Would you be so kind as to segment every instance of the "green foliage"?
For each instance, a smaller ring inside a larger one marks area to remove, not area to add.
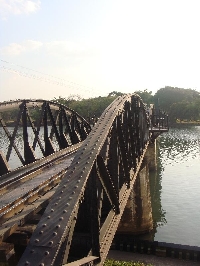
[[[123,261],[118,261],[111,259],[109,259],[105,261],[104,266],[154,266],[151,264],[147,264],[140,262],[135,262],[131,261],[127,262]]]
[[[12,121],[16,120],[17,114],[18,114],[18,110],[14,109],[15,110],[11,110],[3,112],[2,113],[2,117],[4,120],[5,121]]]
[[[72,95],[67,98],[59,97],[58,99],[54,98],[54,101],[60,102],[60,103],[64,104],[75,111],[80,115],[86,119],[93,117],[97,117],[96,118],[100,117],[103,112],[117,96],[122,93],[115,92],[110,93],[107,97],[101,97],[101,96],[94,98],[85,99],[81,99],[76,95]]]
[[[199,91],[198,93],[197,91],[190,89],[184,89],[175,87],[171,87],[167,86],[167,87],[161,89],[157,91],[154,97],[154,101],[157,106],[158,107],[162,107],[163,110],[169,112],[170,110],[171,105],[174,103],[183,102],[183,101],[192,102],[196,99],[200,97]]]
[[[182,120],[190,120],[194,121],[199,119],[200,117],[200,93],[194,90],[190,89],[185,89],[174,87],[165,87],[157,91],[154,97],[154,101],[156,108],[160,109],[167,112],[169,116],[171,122],[175,122],[177,119]]]
[[[110,97],[117,96],[122,96],[123,94],[123,93],[115,91],[113,91],[109,93],[108,96],[108,97],[112,96]]]
[[[134,92],[142,98],[143,102],[148,105],[154,103],[156,108],[168,113],[171,122],[175,122],[177,119],[182,120],[200,120],[200,93],[194,90],[190,89],[185,89],[174,87],[170,87],[168,86],[157,91],[155,95],[152,95],[152,91],[148,91],[146,88],[144,91],[139,90]],[[98,118],[110,103],[117,97],[123,95],[122,93],[116,91],[112,91],[107,97],[99,97],[87,99],[82,99],[77,95],[71,95],[67,98],[60,97],[57,99],[54,98],[54,100],[66,105],[77,112],[86,119],[93,117]]]
[[[69,104],[69,107],[76,111],[78,113],[85,118],[90,117],[100,117],[103,112],[110,104],[116,97],[117,96],[110,97],[112,96],[107,96],[109,97],[101,97],[88,99],[84,99],[81,101],[76,101]]]
[[[149,91],[146,89],[143,91],[135,91],[135,93],[139,95],[144,103],[149,105],[150,104],[154,103],[154,96],[152,95],[152,91],[147,92]]]
[[[143,102],[148,105],[154,103],[156,108],[168,113],[171,122],[176,122],[177,119],[181,121],[183,120],[190,121],[195,121],[200,120],[200,93],[194,90],[190,89],[185,89],[174,87],[167,86],[164,88],[159,89],[153,96],[152,91],[148,91],[146,88],[144,91],[139,90],[134,92],[142,98]],[[123,95],[123,93],[115,91],[111,91],[106,98],[100,96],[95,98],[83,99],[78,95],[74,94],[67,97],[67,98],[59,96],[58,98],[53,98],[53,101],[63,104],[67,106],[75,111],[79,114],[86,119],[91,118],[99,118],[103,112],[111,103],[113,101],[119,96]],[[17,118],[18,110],[10,110],[1,114],[5,121],[15,121]],[[40,111],[36,108],[30,111],[30,114],[34,121],[38,120],[40,116]]]

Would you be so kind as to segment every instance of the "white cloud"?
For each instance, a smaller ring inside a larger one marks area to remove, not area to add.
[[[0,48],[0,53],[1,55],[12,56],[17,56],[23,53],[37,50],[38,49],[43,45],[42,42],[31,40],[27,40],[20,44],[18,43],[12,43],[7,46]]]
[[[80,53],[82,52],[82,48],[78,45],[71,42],[63,41],[52,41],[54,42],[49,42],[45,45],[47,50],[50,54],[57,55],[70,55]]]
[[[56,56],[76,56],[80,57],[85,56],[91,56],[97,54],[97,52],[98,52],[96,48],[86,46],[86,45],[81,44],[67,41],[53,41],[45,44],[46,49],[49,54]]]
[[[4,47],[0,47],[0,54],[2,55],[15,56],[21,55],[23,53],[28,52],[32,52],[43,47],[47,54],[51,56],[60,57],[70,57],[77,58],[88,57],[92,57],[99,54],[99,49],[85,45],[73,42],[65,41],[53,41],[44,43],[39,41],[30,40],[26,40],[26,41],[19,43],[12,43]]]
[[[41,2],[40,0],[0,0],[0,15],[2,18],[3,19],[7,19],[8,15],[12,14],[17,15],[23,14],[27,14],[35,12],[40,8]]]

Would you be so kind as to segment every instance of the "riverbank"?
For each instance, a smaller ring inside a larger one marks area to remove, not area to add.
[[[174,123],[170,124],[170,127],[183,126],[200,126],[200,121],[177,121]]]
[[[122,261],[129,261],[140,262],[148,264],[152,264],[154,266],[195,266],[200,265],[200,262],[191,261],[187,260],[178,259],[166,257],[160,257],[153,255],[143,254],[116,250],[110,250],[108,254],[107,259],[112,259]]]

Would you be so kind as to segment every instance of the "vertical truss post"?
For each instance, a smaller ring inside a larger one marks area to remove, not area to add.
[[[58,144],[60,149],[62,149],[62,145],[59,133],[57,128],[56,123],[54,119],[53,115],[50,108],[49,104],[47,102],[46,107],[49,117],[51,121],[53,131],[55,134]]]
[[[62,107],[59,109],[59,128],[60,136],[61,148],[65,148],[69,146],[69,145],[66,138],[64,134],[63,125],[63,111],[64,111]]]
[[[28,136],[28,131],[27,114],[27,110],[26,103],[25,100],[22,104],[23,111],[22,116],[23,135],[24,147],[24,155],[25,163],[26,165],[35,161],[36,160],[33,149],[32,148],[29,143]]]
[[[73,114],[71,118],[71,128],[72,134],[73,144],[79,143],[79,139],[76,131],[77,121],[76,122],[77,119],[75,114]]]
[[[95,256],[100,257],[100,243],[99,236],[100,232],[99,217],[98,201],[97,196],[98,198],[97,191],[97,180],[98,176],[97,174],[96,163],[94,163],[90,176],[91,180],[91,188],[92,186],[91,195],[91,206],[90,210],[91,214],[91,227],[92,251],[92,255]]]
[[[65,111],[63,109],[63,116],[66,127],[65,134],[69,134],[70,141],[73,145],[73,136],[71,128],[69,123],[68,118]]]
[[[118,116],[117,119],[117,129],[119,141],[119,146],[120,148],[122,161],[124,169],[124,175],[128,188],[130,184],[130,177],[129,170],[128,158],[127,158],[128,156],[125,143],[125,138],[123,133],[122,124],[120,118],[120,116]]]
[[[35,132],[35,135],[33,143],[33,149],[35,150],[36,145],[39,139],[39,133],[42,125],[44,112],[44,105],[43,103],[42,108],[39,119],[37,122],[37,128]],[[42,144],[40,147],[43,154],[44,157],[45,155],[45,150],[42,146]]]
[[[44,130],[44,134],[45,150],[45,156],[47,156],[54,153],[55,152],[52,144],[50,139],[48,135],[48,128],[47,113],[47,104],[48,103],[44,102],[43,107],[44,112],[43,113],[43,118]]]
[[[87,133],[84,126],[84,122],[82,121],[80,128],[80,133],[81,141],[85,140],[87,136]]]

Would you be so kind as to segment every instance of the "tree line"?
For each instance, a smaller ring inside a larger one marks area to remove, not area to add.
[[[168,114],[170,122],[174,123],[178,121],[200,121],[200,93],[195,90],[191,89],[186,89],[175,87],[165,86],[167,87],[159,89],[153,96],[151,91],[149,92],[146,90],[136,92],[140,95],[144,102],[148,104],[150,103],[154,103],[155,107],[155,108],[160,109]]]
[[[175,87],[166,86],[166,87],[159,89],[153,96],[152,92],[146,89],[142,91],[134,91],[134,93],[138,94],[147,105],[153,104],[157,110],[159,109],[165,112],[169,115],[169,122],[184,121],[200,121],[200,93],[195,90],[191,89],[186,89]],[[57,98],[54,97],[52,100],[58,102],[67,106],[75,111],[87,120],[95,122],[101,115],[106,108],[112,101],[119,96],[123,95],[123,93],[115,91],[111,91],[107,96],[103,97],[100,96],[98,97],[86,99],[81,99],[79,95],[71,95],[65,98],[60,96]],[[15,110],[2,114],[3,118],[7,121],[14,121],[17,114]],[[32,116],[34,120],[37,120],[38,113],[37,110],[33,110]]]
[[[147,105],[154,104],[155,108],[161,110],[165,112],[169,115],[169,119],[172,124],[178,120],[181,121],[185,120],[188,121],[200,121],[200,93],[195,90],[191,89],[185,89],[176,87],[166,86],[166,87],[159,89],[153,96],[152,92],[146,89],[142,91],[135,91],[134,93],[138,94]],[[114,91],[109,93],[107,97],[99,97],[87,99],[81,99],[76,96],[72,96],[65,98],[59,97],[58,99],[54,98],[57,101],[66,105],[74,110],[87,119],[90,117],[91,118],[99,117],[108,105],[117,97],[122,95],[124,93]]]

